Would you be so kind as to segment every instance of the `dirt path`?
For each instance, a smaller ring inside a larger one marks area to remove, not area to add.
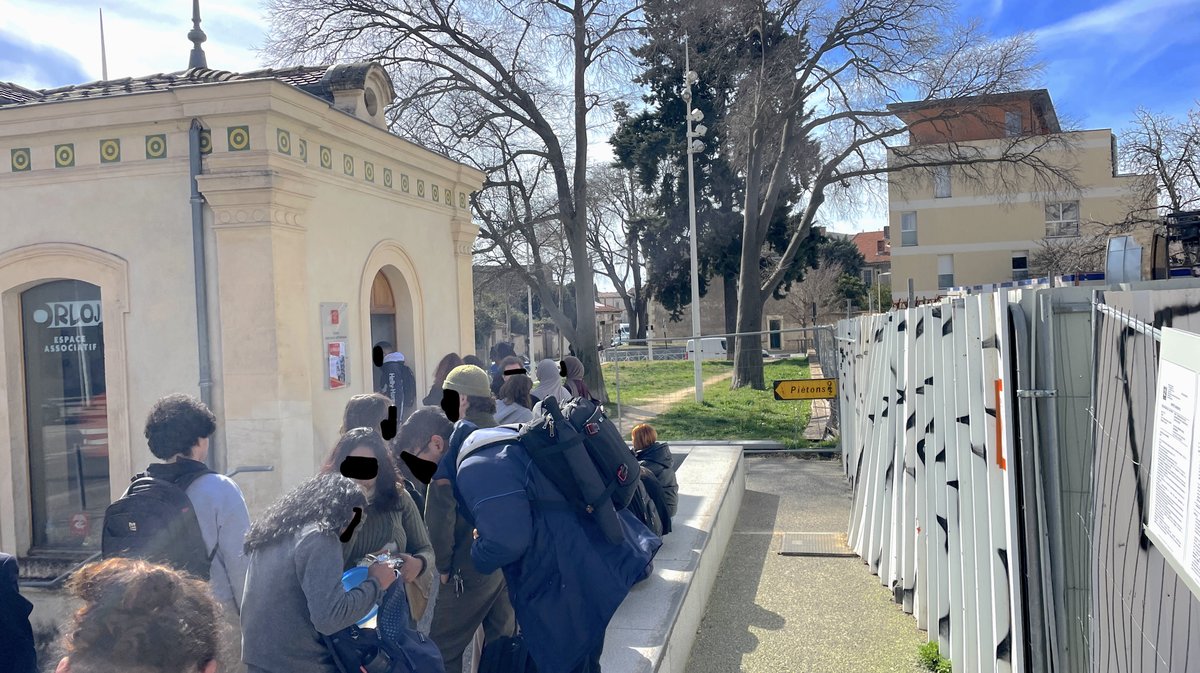
[[[658,415],[667,411],[677,404],[694,398],[694,386],[689,386],[651,398],[635,406],[621,404],[620,413],[621,424],[627,427],[640,423],[649,422]],[[732,378],[733,370],[703,379],[704,387]]]

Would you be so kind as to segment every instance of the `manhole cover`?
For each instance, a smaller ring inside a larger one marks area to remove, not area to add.
[[[847,546],[847,537],[845,533],[831,532],[827,533],[784,533],[781,548],[779,554],[793,556],[854,557],[857,555]]]

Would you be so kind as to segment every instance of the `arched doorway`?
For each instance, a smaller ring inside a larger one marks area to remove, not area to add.
[[[381,270],[376,274],[372,284],[370,296],[370,342],[371,346],[382,341],[387,341],[393,344],[397,344],[396,323],[396,310],[395,295],[385,273]],[[381,389],[381,370],[377,367],[373,367],[372,390],[377,391]]]
[[[100,287],[80,280],[54,280],[36,285],[20,293],[20,305],[32,531],[31,547],[46,549],[98,549],[104,511],[110,501],[108,422],[104,337]]]

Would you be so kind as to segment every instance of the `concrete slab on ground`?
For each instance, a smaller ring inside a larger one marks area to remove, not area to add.
[[[745,498],[686,668],[689,673],[769,672],[806,673],[917,673],[923,670],[917,662],[918,649],[926,640],[911,615],[906,614],[860,559],[783,556],[779,554],[783,532],[844,532],[849,519],[850,495],[839,461],[801,459],[790,456],[747,456]]]

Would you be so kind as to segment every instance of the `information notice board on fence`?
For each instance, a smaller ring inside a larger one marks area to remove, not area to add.
[[[1195,595],[1200,596],[1200,425],[1197,421],[1200,416],[1200,335],[1170,328],[1163,328],[1158,371],[1148,509],[1149,515],[1147,534]]]

